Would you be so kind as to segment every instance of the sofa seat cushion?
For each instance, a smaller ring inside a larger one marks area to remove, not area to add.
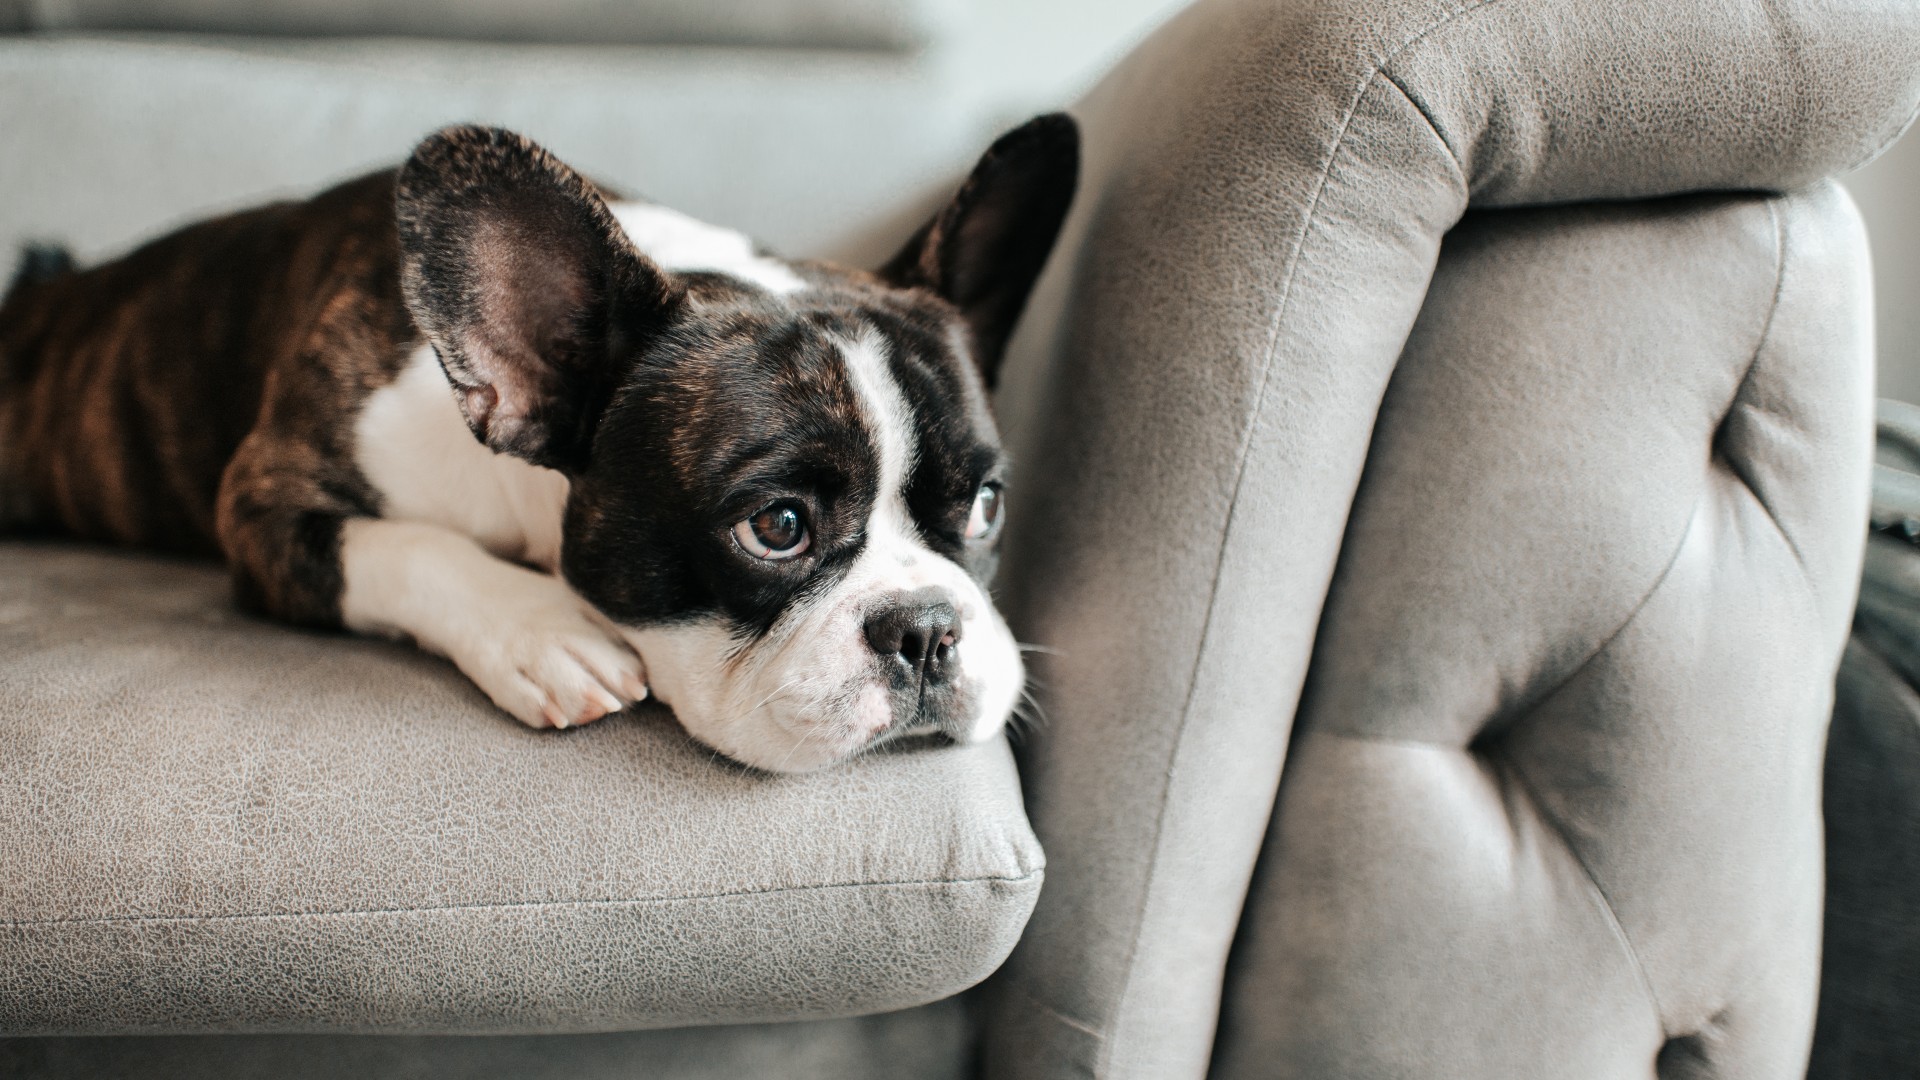
[[[498,712],[448,664],[401,645],[279,628],[236,611],[219,567],[79,547],[0,542],[0,1030],[11,1034],[355,1031],[473,1033],[586,1031],[852,1015],[925,1003],[964,990],[997,967],[1024,928],[1043,868],[1006,745],[906,749],[804,777],[745,772],[690,741],[662,708],[564,733],[529,731]]]
[[[66,0],[54,3],[0,2],[0,30],[154,30],[228,34],[398,36],[576,44],[741,44],[801,47],[904,49],[924,45],[950,23],[949,5],[941,0],[548,0],[535,5],[509,0],[416,0],[402,5],[369,0]]]

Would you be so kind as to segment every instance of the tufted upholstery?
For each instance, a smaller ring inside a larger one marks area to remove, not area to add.
[[[1561,996],[1603,987],[1620,972],[1521,948],[1511,964],[1467,950],[1470,926],[1608,927],[1571,873],[1585,857],[1631,940],[1584,940],[1648,985],[1574,1033],[1627,1047],[1643,1076],[1666,1037],[1670,1070],[1752,1053],[1776,1073],[1804,1047],[1818,903],[1805,893],[1819,853],[1812,789],[1825,699],[1850,593],[1864,480],[1866,356],[1857,228],[1830,191],[1771,206],[1749,201],[1475,223],[1435,278],[1442,237],[1468,210],[1731,189],[1793,189],[1860,162],[1903,128],[1920,97],[1920,8],[1875,3],[1199,2],[1139,50],[1083,104],[1089,167],[1066,247],[1031,311],[1005,381],[1014,445],[1032,469],[1016,485],[1015,521],[1045,515],[1049,528],[1018,532],[1003,579],[1022,636],[1058,647],[1042,666],[1051,726],[1023,759],[1033,820],[1053,859],[1033,924],[996,982],[987,1056],[996,1077],[1234,1075],[1583,1075],[1516,1063]],[[1453,942],[1461,953],[1406,954],[1407,986],[1457,995],[1465,1026],[1408,1010],[1391,957]],[[1410,380],[1374,424],[1432,280],[1432,305],[1407,360],[1454,365]],[[1700,747],[1739,737],[1761,793],[1710,780],[1724,765]],[[1266,859],[1226,994],[1223,1042],[1212,1039],[1253,865]],[[1769,726],[1749,732],[1750,667],[1769,672]],[[1379,479],[1349,531],[1348,514],[1376,430]],[[1288,749],[1310,655],[1320,659],[1296,757]],[[1779,281],[1782,317],[1744,390]],[[1768,873],[1801,875],[1764,900],[1740,897]],[[1598,263],[1541,235],[1566,232],[1600,244]],[[1774,967],[1737,952],[1778,931]],[[1322,620],[1344,534],[1354,546]],[[1760,504],[1795,538],[1782,550]],[[1548,695],[1592,655],[1582,682]],[[1690,746],[1691,772],[1663,763]]]
[[[1836,187],[1785,199],[1719,198],[1475,216],[1448,237],[1429,297],[1388,390],[1325,614],[1278,802],[1232,964],[1214,1075],[1259,1078],[1282,1060],[1304,1077],[1380,1076],[1419,1061],[1426,1077],[1647,1076],[1764,1078],[1799,1076],[1811,1031],[1820,935],[1820,764],[1832,684],[1857,578],[1870,412],[1863,237]]]

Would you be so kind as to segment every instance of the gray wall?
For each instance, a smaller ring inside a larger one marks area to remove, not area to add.
[[[1880,395],[1920,403],[1920,137],[1912,130],[1877,160],[1845,179],[1867,223],[1875,274]]]
[[[998,118],[1003,122],[1043,108],[1057,108],[1080,97],[1099,77],[1161,23],[1188,4],[1188,0],[967,0],[954,42],[944,51],[948,62],[963,66],[965,79],[996,98],[1008,115]]]

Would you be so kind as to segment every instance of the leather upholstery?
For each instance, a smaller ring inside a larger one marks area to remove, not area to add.
[[[10,1034],[269,1031],[564,1032],[844,1016],[921,1004],[964,990],[995,968],[1020,933],[1043,875],[1004,742],[942,752],[891,752],[807,777],[764,777],[716,762],[656,709],[563,734],[532,732],[502,715],[445,663],[398,645],[284,629],[237,614],[218,568],[83,549],[5,542],[0,554],[0,763],[0,1031]]]
[[[1196,1077],[1208,1068],[1226,961],[1265,835],[1308,664],[1326,595],[1386,385],[1426,296],[1442,237],[1470,206],[1657,197],[1707,188],[1789,188],[1860,162],[1902,129],[1920,98],[1920,10],[1910,5],[1736,2],[1710,5],[1201,0],[1142,47],[1078,108],[1088,136],[1087,175],[1068,236],[1009,361],[1003,392],[1013,447],[1030,466],[1013,488],[1012,521],[1045,516],[1049,528],[1015,532],[1003,579],[1018,634],[1057,649],[1040,662],[1050,726],[1023,757],[1030,813],[1054,861],[1030,930],[995,984],[987,1051],[992,1076]],[[1824,589],[1792,667],[1794,682],[1830,676],[1856,528],[1846,522],[1844,547],[1813,547],[1809,565]],[[1702,312],[1765,298],[1777,263],[1763,227],[1737,270],[1713,265],[1684,283]],[[1488,551],[1485,581],[1562,579],[1561,550]],[[1861,342],[1827,360],[1838,382],[1804,407],[1835,408],[1860,396]],[[1836,256],[1845,271],[1811,284],[1815,306],[1859,314],[1858,267]],[[1678,544],[1684,522],[1635,517],[1649,529],[1606,561]],[[1658,361],[1693,379],[1742,359],[1674,348]],[[1781,423],[1728,426],[1760,451],[1800,422],[1797,398]],[[1459,349],[1492,349],[1498,320],[1461,313]],[[1575,597],[1541,586],[1538,618],[1574,617]],[[1686,1036],[1697,1018],[1676,1002],[1649,1030]],[[1705,461],[1715,416],[1690,422],[1692,460]],[[1430,480],[1465,501],[1479,480],[1467,471]],[[1832,232],[1836,210],[1804,230],[1804,245]],[[1522,650],[1508,660],[1521,672],[1554,658]],[[1570,337],[1559,345],[1576,358],[1599,346]],[[1454,540],[1399,520],[1441,550]],[[1846,482],[1855,474],[1819,470],[1807,482]]]
[[[1432,1078],[1619,1077],[1799,1077],[1812,1031],[1821,927],[1820,771],[1833,679],[1858,577],[1872,393],[1864,239],[1845,200],[1831,184],[1789,199],[1715,198],[1474,216],[1448,237],[1432,290],[1389,387],[1322,624],[1279,798],[1230,968],[1212,1076],[1373,1077],[1407,1068]]]

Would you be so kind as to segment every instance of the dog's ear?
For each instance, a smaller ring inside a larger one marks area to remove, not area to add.
[[[424,139],[398,173],[396,206],[402,257],[402,288],[410,313],[436,349],[470,428],[489,448],[570,473],[585,469],[595,427],[615,386],[614,353],[637,346],[669,325],[684,295],[673,278],[634,249],[593,186],[534,142],[500,129],[465,126],[446,129]]]
[[[1002,353],[1029,294],[1050,253],[1074,195],[1078,179],[1080,139],[1076,122],[1064,112],[1040,116],[1004,135],[988,149],[958,192],[878,273],[894,286],[928,288],[957,306],[973,330],[978,364],[989,388],[995,383]]]

